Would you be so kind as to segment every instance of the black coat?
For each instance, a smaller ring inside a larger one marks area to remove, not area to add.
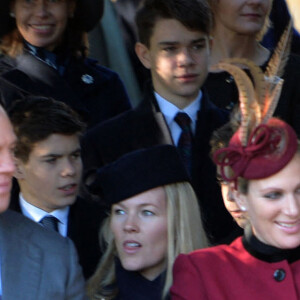
[[[92,275],[96,269],[102,253],[101,254],[99,243],[99,231],[101,223],[106,216],[101,206],[97,203],[87,201],[82,198],[78,197],[73,205],[70,206],[68,221],[67,235],[74,243],[78,253],[79,258],[79,262],[82,267],[84,276],[87,279]],[[10,209],[21,213],[21,209],[19,203],[18,194],[14,193],[11,198]]]
[[[124,154],[142,148],[144,148],[159,144],[173,144],[172,138],[163,115],[159,110],[157,103],[154,96],[152,87],[148,86],[146,91],[144,99],[137,108],[131,110],[88,131],[82,142],[83,160],[85,169],[89,169],[95,167],[100,167],[114,161]],[[216,180],[216,171],[213,163],[209,156],[210,148],[209,142],[212,132],[225,123],[228,119],[227,113],[219,109],[209,101],[204,91],[201,106],[201,110],[198,111],[195,139],[192,151],[192,183],[198,197],[205,228],[212,243],[217,243],[225,238],[238,225],[235,225],[223,204],[219,187]]]
[[[282,77],[284,81],[281,94],[275,111],[274,116],[279,117],[291,125],[296,132],[298,137],[300,137],[300,90],[299,86],[300,78],[300,56],[296,55],[290,55]],[[204,86],[208,92],[211,101],[219,107],[231,110],[239,101],[236,85],[230,74],[226,72],[219,72],[217,73],[209,73]],[[266,64],[261,67],[265,71]]]
[[[14,59],[4,56],[0,60],[0,93],[2,101],[9,107],[13,101],[28,95],[38,95],[50,97],[63,102],[69,105],[81,115],[91,128],[94,126],[127,110],[131,107],[126,91],[118,75],[114,72],[106,68],[97,65],[95,60],[87,59],[71,59],[67,65],[62,77],[56,70],[26,51],[23,54]],[[87,78],[92,80],[85,80]]]

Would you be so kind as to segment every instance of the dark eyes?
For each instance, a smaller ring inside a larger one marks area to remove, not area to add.
[[[194,44],[188,47],[190,51],[191,50],[194,51],[203,50],[201,49],[205,48],[205,44],[201,43],[196,43],[198,44]],[[173,46],[167,46],[163,48],[163,51],[171,53],[174,52],[178,51],[182,48],[174,46]]]

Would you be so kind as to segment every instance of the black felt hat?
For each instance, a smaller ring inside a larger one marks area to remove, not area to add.
[[[85,182],[88,189],[91,193],[99,196],[104,200],[107,205],[111,205],[156,187],[179,182],[190,181],[189,176],[181,160],[176,148],[170,145],[161,145],[150,148],[143,149],[128,153],[116,161],[99,169],[89,172],[85,177]]]
[[[102,16],[104,8],[104,0],[76,0],[76,9],[74,15],[78,24],[80,28],[78,28],[87,32],[93,29]],[[0,19],[0,39],[4,35],[11,31],[15,26],[15,19],[10,16],[10,2],[13,0],[1,0]]]

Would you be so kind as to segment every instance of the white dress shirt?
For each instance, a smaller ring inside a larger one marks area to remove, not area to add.
[[[68,216],[70,207],[68,206],[64,208],[55,210],[49,213],[33,205],[26,201],[21,193],[19,195],[19,202],[21,209],[22,214],[32,220],[38,223],[46,216],[50,216],[49,215],[53,216],[58,219],[58,230],[61,235],[65,237],[67,236],[68,220]]]
[[[170,102],[159,95],[158,93],[154,92],[154,94],[161,112],[164,116],[167,124],[170,130],[174,144],[177,145],[182,130],[179,126],[174,120],[174,119],[178,112],[184,112],[190,117],[191,121],[191,129],[194,135],[196,130],[197,114],[201,107],[202,92],[200,90],[198,95],[194,101],[186,107],[184,109],[180,109],[176,106]]]

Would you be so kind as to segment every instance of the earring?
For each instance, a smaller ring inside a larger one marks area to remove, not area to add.
[[[10,12],[9,14],[11,18],[15,18],[15,13],[14,12]]]
[[[242,206],[240,207],[241,211],[245,212],[247,210],[246,207]]]

